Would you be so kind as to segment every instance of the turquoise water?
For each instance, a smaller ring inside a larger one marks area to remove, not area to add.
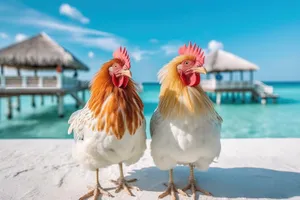
[[[300,138],[300,83],[267,83],[274,87],[275,93],[279,94],[280,98],[276,104],[269,103],[265,105],[254,103],[249,103],[243,104],[239,102],[230,105],[229,101],[224,100],[223,104],[219,106],[215,106],[217,110],[223,118],[222,137],[225,138],[276,138],[291,137]],[[20,114],[14,109],[14,116],[13,120],[7,120],[5,116],[6,110],[6,99],[1,99],[0,112],[0,138],[72,138],[66,134],[68,127],[67,122],[69,115],[76,110],[74,100],[68,96],[65,97],[65,118],[61,119],[57,117],[57,111],[56,102],[51,102],[51,97],[45,97],[45,106],[40,106],[40,97],[36,96],[37,107],[34,110],[31,106],[31,97],[22,97],[22,110]],[[152,114],[158,103],[159,85],[155,84],[144,84],[144,91],[141,95],[145,105],[145,114],[148,126]],[[149,136],[149,125],[146,132]]]

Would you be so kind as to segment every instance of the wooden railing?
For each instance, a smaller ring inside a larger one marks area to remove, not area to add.
[[[254,88],[254,84],[250,81],[218,81],[214,79],[209,79],[211,80],[203,80],[201,81],[201,85],[204,89],[211,90],[215,90],[222,89],[226,90],[227,89],[252,89]]]
[[[82,82],[74,78],[64,76],[61,74],[56,75],[58,76],[37,76],[39,77],[33,76],[0,76],[0,88],[10,89],[15,88],[70,88],[79,87],[81,83]]]
[[[273,87],[271,86],[269,86],[260,81],[253,81],[255,82],[249,81],[218,81],[214,79],[209,79],[211,80],[202,80],[201,83],[202,88],[207,91],[224,90],[254,90],[259,94],[273,94]]]
[[[57,79],[55,76],[51,77],[45,77],[21,76],[1,76],[1,88],[43,88],[48,87],[52,88],[57,87]]]

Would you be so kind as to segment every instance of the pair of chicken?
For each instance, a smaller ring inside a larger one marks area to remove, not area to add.
[[[187,197],[186,191],[191,189],[193,199],[197,199],[195,193],[199,191],[207,195],[212,195],[197,186],[194,175],[194,167],[205,171],[215,158],[219,156],[221,148],[220,139],[220,132],[222,119],[214,109],[213,105],[200,86],[200,73],[206,73],[204,62],[204,54],[198,46],[190,44],[179,48],[179,55],[162,68],[159,73],[161,87],[159,104],[152,117],[150,127],[152,139],[151,144],[151,154],[157,167],[162,170],[169,170],[169,181],[166,191],[158,197],[163,198],[171,194],[172,199],[176,199],[176,192]],[[129,184],[137,179],[126,180],[123,171],[123,163],[130,165],[136,163],[143,155],[146,148],[146,125],[143,113],[143,103],[138,94],[136,85],[131,78],[130,65],[130,59],[126,49],[121,47],[113,53],[113,59],[104,64],[91,83],[91,96],[84,108],[73,113],[69,120],[69,133],[74,133],[75,144],[73,150],[73,157],[87,169],[96,171],[96,186],[79,200],[92,197],[96,200],[101,195],[112,196],[109,192],[103,189],[99,182],[98,169],[118,163],[120,171],[120,177],[112,182],[116,184],[116,193],[124,190],[133,197],[132,189],[139,189]],[[175,187],[173,179],[173,168],[178,164],[189,165],[190,169],[189,184],[181,190]]]

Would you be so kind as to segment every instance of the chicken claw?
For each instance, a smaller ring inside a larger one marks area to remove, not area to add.
[[[111,180],[111,182],[112,182],[117,186],[115,192],[115,193],[119,193],[120,191],[124,189],[130,196],[136,196],[130,191],[133,189],[137,189],[135,190],[140,191],[140,189],[138,187],[134,186],[130,186],[128,183],[134,182],[138,180],[136,179],[125,180],[124,178],[120,178],[117,180]]]
[[[195,200],[196,200],[196,192],[200,192],[208,196],[212,196],[212,193],[209,192],[203,189],[198,186],[197,185],[195,180],[191,181],[190,182],[184,189],[183,187],[182,191],[186,192],[184,191],[191,190],[192,192],[192,199]]]
[[[169,195],[170,195],[172,200],[176,200],[176,195],[174,194],[178,193],[184,196],[187,196],[187,194],[183,191],[181,189],[177,189],[174,183],[173,182],[169,182],[168,186],[167,184],[163,184],[168,188],[161,194],[160,194],[158,198],[161,199]]]
[[[120,177],[116,180],[112,180],[110,181],[117,185],[117,187],[115,191],[115,193],[117,193],[121,191],[123,189],[131,196],[136,196],[130,191],[133,189],[135,189],[139,191],[141,190],[137,187],[135,186],[131,186],[127,183],[129,183],[137,181],[137,179],[133,179],[127,180],[124,178],[123,168],[123,164],[121,163],[119,163],[119,165]]]
[[[100,195],[105,195],[109,197],[113,197],[113,195],[112,195],[104,189],[99,185],[98,185],[93,189],[92,189],[86,194],[79,198],[79,200],[85,200],[93,196],[94,198],[94,200],[97,200]]]
[[[212,193],[209,192],[203,189],[198,186],[197,185],[196,181],[194,177],[194,167],[191,163],[190,166],[190,171],[189,184],[181,190],[185,191],[184,192],[188,190],[191,190],[192,192],[192,199],[195,200],[196,200],[196,192],[200,192],[208,196],[212,196]]]
[[[181,189],[177,189],[174,183],[173,178],[173,169],[170,169],[169,172],[169,182],[167,186],[167,184],[163,184],[167,187],[166,191],[161,194],[160,194],[158,198],[160,199],[165,197],[169,195],[170,195],[172,200],[176,200],[176,195],[174,194],[178,193],[184,196],[187,196],[187,194],[183,191]]]

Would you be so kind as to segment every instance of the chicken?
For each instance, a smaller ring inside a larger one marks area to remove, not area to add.
[[[130,165],[136,163],[142,156],[146,148],[146,125],[143,113],[143,104],[137,92],[136,84],[131,80],[130,63],[130,59],[126,49],[121,47],[113,53],[113,59],[105,63],[96,75],[91,83],[91,96],[84,108],[73,113],[70,118],[68,123],[70,124],[68,133],[74,133],[75,143],[73,149],[73,156],[77,162],[87,169],[92,171],[96,171],[96,184],[94,188],[79,199],[85,199],[94,196],[94,199],[98,199],[101,194],[111,196],[113,196],[101,187],[98,176],[99,168],[103,168],[115,164],[119,164],[120,176],[117,180],[112,182],[116,184],[116,193],[124,189],[128,193],[133,197],[132,189],[138,189],[137,187],[131,186],[128,183],[136,181],[136,179],[129,180],[125,180],[123,170],[123,163]]]
[[[207,73],[203,66],[204,62],[204,54],[196,44],[190,43],[179,48],[179,56],[176,57],[161,69],[158,74],[161,87],[159,98],[159,104],[151,118],[150,129],[152,139],[151,144],[151,154],[157,167],[162,170],[169,170],[169,183],[166,191],[159,196],[159,199],[171,194],[172,199],[176,199],[175,192],[179,193],[187,197],[186,191],[191,189],[193,199],[196,199],[196,190],[208,195],[212,194],[197,186],[194,174],[194,166],[200,170],[207,170],[215,158],[219,156],[221,149],[220,134],[222,119],[214,109],[213,104],[207,96],[199,84],[200,82],[200,73]],[[177,164],[182,165],[189,165],[190,169],[189,184],[181,190],[176,188],[173,179],[173,169]]]

